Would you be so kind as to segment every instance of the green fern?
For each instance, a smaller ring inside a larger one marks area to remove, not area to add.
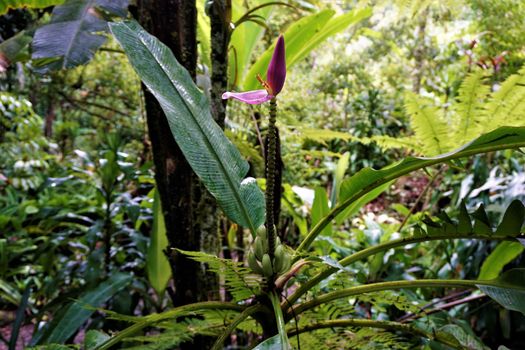
[[[458,92],[459,96],[458,101],[454,106],[455,112],[455,127],[454,140],[461,140],[460,143],[463,144],[473,139],[479,135],[479,131],[486,125],[483,102],[489,94],[490,90],[489,85],[483,85],[486,74],[484,70],[478,70],[465,78]]]
[[[261,289],[261,286],[264,282],[260,276],[255,274],[248,268],[244,267],[242,263],[235,262],[228,259],[224,259],[202,252],[185,251],[177,249],[177,251],[188,256],[195,261],[206,264],[209,270],[216,273],[224,279],[224,286],[231,294],[235,301],[244,300],[260,293]]]
[[[486,129],[483,131],[489,131],[500,126],[518,126],[524,124],[525,116],[525,67],[522,67],[517,74],[511,75],[492,96],[487,103],[485,114],[485,119],[488,123],[485,123]]]
[[[414,130],[416,139],[421,146],[425,155],[435,155],[444,153],[449,150],[449,143],[448,145],[450,127],[443,119],[443,115],[442,110],[438,109],[429,98],[425,98],[412,93],[407,93],[405,100],[405,107],[410,116],[411,125]]]
[[[359,141],[365,144],[375,142],[383,149],[398,148],[429,156],[445,153],[461,146],[482,134],[490,132],[501,126],[525,126],[525,66],[516,74],[512,75],[505,80],[497,91],[491,94],[485,71],[480,70],[472,72],[465,78],[458,91],[458,98],[449,106],[437,106],[435,102],[430,99],[410,93],[406,94],[405,108],[410,118],[410,123],[414,132],[413,136],[397,138],[386,136],[374,136],[370,138],[364,138]],[[447,114],[449,120],[444,119]]]

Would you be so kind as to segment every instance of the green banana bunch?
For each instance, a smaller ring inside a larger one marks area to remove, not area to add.
[[[273,260],[270,258],[266,228],[262,225],[257,231],[256,237],[253,243],[253,245],[248,254],[248,265],[252,270],[254,272],[269,278],[282,274],[290,268],[291,262],[291,257],[277,236],[276,241]]]

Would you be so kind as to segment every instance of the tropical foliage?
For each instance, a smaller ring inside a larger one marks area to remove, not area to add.
[[[87,0],[11,1],[0,10],[0,81],[0,131],[0,347],[42,349],[205,349],[511,349],[524,347],[525,297],[525,172],[525,72],[523,46],[515,21],[525,15],[524,7],[511,1],[401,1],[387,2],[255,1],[159,2],[161,8],[175,11],[171,17],[142,2]],[[182,269],[188,268],[198,289],[180,297]],[[186,250],[172,232],[184,233],[200,250]],[[173,146],[171,150],[158,149],[159,135],[167,135],[159,142]],[[186,210],[200,215],[172,220]],[[506,20],[495,21],[492,10]]]

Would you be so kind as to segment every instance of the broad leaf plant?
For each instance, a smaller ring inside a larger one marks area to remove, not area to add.
[[[102,336],[92,344],[92,348],[107,349],[121,342],[162,342],[173,347],[199,333],[218,337],[212,349],[222,349],[225,340],[236,330],[259,332],[263,340],[254,349],[292,349],[292,338],[299,334],[307,339],[307,334],[325,329],[344,328],[367,330],[376,329],[371,336],[387,341],[399,333],[440,343],[454,349],[470,348],[453,324],[437,329],[417,323],[396,322],[370,318],[355,318],[344,312],[350,299],[370,300],[378,297],[410,310],[410,303],[393,297],[390,291],[426,288],[453,288],[478,289],[506,308],[525,313],[525,269],[512,269],[491,280],[437,279],[412,279],[360,284],[348,272],[351,266],[382,253],[422,242],[459,239],[525,242],[523,228],[525,209],[522,202],[515,200],[507,209],[500,223],[493,223],[482,206],[472,213],[461,205],[457,219],[442,214],[435,218],[426,217],[416,228],[407,229],[400,238],[388,240],[332,261],[313,257],[312,244],[331,223],[356,212],[355,207],[372,198],[398,178],[415,171],[481,154],[503,150],[518,150],[525,146],[525,126],[503,126],[485,133],[456,149],[433,157],[409,157],[380,170],[366,168],[341,182],[338,198],[296,247],[286,246],[278,236],[275,202],[281,187],[276,167],[276,157],[279,150],[279,142],[275,124],[277,119],[277,96],[283,87],[286,74],[286,59],[290,57],[285,51],[286,33],[278,39],[269,62],[265,79],[257,77],[264,89],[245,92],[226,92],[222,98],[233,98],[249,104],[269,103],[268,146],[266,152],[266,192],[264,196],[255,179],[247,177],[248,164],[212,118],[207,98],[196,86],[188,73],[177,61],[168,48],[133,21],[110,23],[110,28],[142,81],[157,98],[167,117],[173,136],[190,164],[230,220],[250,231],[253,239],[245,264],[199,252],[179,252],[207,265],[209,269],[221,275],[226,289],[232,297],[232,302],[210,301],[181,306],[164,312],[141,317],[124,318],[115,314],[108,315],[129,322],[130,326],[110,337]],[[333,311],[330,319],[316,319],[313,314],[335,304],[337,312]],[[151,337],[140,335],[152,326],[164,330]],[[339,286],[328,281],[339,276],[352,279]],[[306,279],[298,278],[305,269],[315,272]],[[464,136],[471,136],[470,131],[459,128]],[[311,296],[313,289],[321,291]]]

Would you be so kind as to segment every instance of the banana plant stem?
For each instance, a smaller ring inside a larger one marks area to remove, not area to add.
[[[281,342],[281,350],[289,350],[288,344],[289,344],[285,327],[285,323],[283,314],[282,309],[280,303],[280,299],[278,295],[275,291],[272,291],[269,296],[273,307],[277,325],[278,330]]]
[[[417,236],[397,239],[367,248],[357,252],[339,261],[339,264],[343,266],[347,266],[353,263],[364,259],[375,254],[409,244],[429,241],[451,239],[471,239],[500,240],[515,241],[517,237],[507,236],[495,236],[473,235],[466,234],[453,236],[447,235],[425,236]],[[333,267],[328,267],[311,278],[294,292],[288,299],[290,303],[293,303],[317,284],[340,269]]]
[[[276,239],[274,209],[274,197],[276,192],[275,190],[276,186],[281,184],[276,184],[276,164],[277,142],[276,120],[277,112],[277,108],[276,99],[274,98],[270,100],[270,114],[268,130],[268,148],[266,151],[266,196],[266,223],[268,240],[269,254],[271,261],[273,261],[275,248]]]
[[[322,321],[308,325],[297,330],[293,330],[288,333],[290,337],[300,333],[309,332],[320,329],[338,327],[366,327],[382,329],[394,331],[398,331],[410,334],[437,341],[454,349],[463,349],[463,347],[451,337],[444,335],[440,332],[428,332],[412,325],[389,321],[383,321],[363,319],[344,319],[342,320],[334,320]]]

